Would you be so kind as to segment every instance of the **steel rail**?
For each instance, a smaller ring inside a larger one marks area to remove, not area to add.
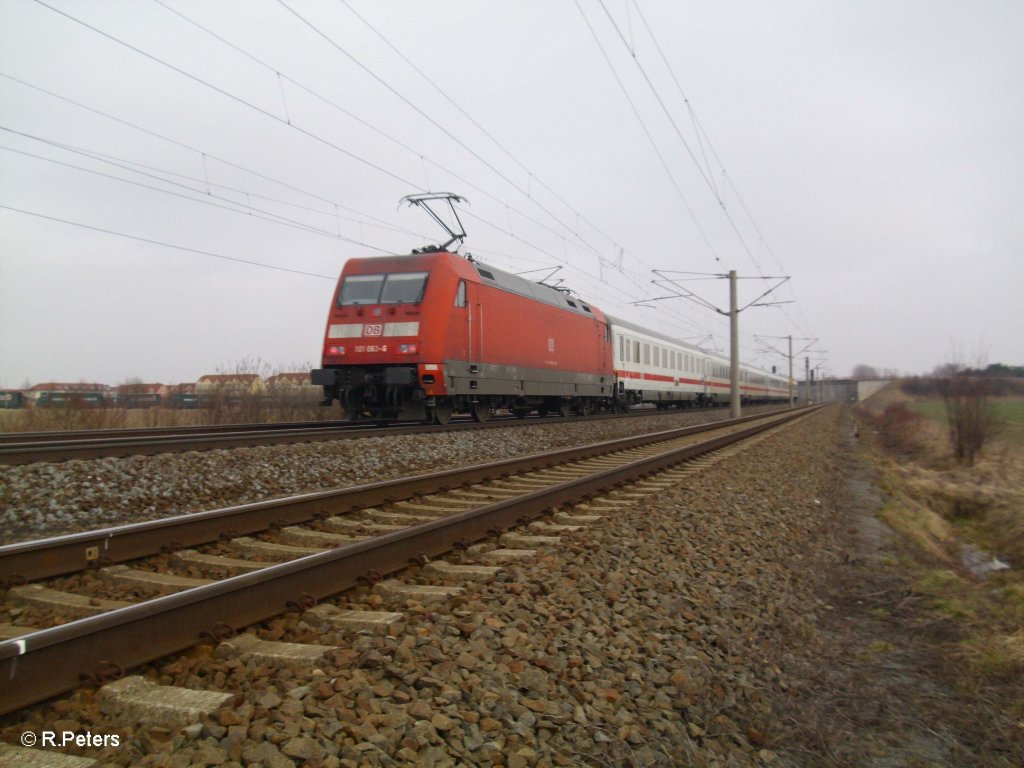
[[[297,495],[166,518],[0,546],[0,586],[9,586],[135,559],[212,542],[225,535],[241,536],[283,526],[309,522],[317,517],[343,513],[416,496],[439,492],[461,485],[493,479],[652,443],[728,427],[772,416],[758,413],[738,419],[685,427],[464,467],[337,489]]]
[[[343,425],[293,427],[285,429],[196,432],[169,435],[157,434],[116,437],[92,437],[63,440],[47,440],[7,443],[0,441],[0,464],[15,465],[44,462],[56,462],[74,459],[87,459],[246,447],[406,434],[414,431],[427,433],[445,428],[429,425],[383,427],[347,423]],[[476,427],[476,423],[452,425],[454,429]]]
[[[544,512],[580,500],[752,436],[808,413],[803,409],[746,429],[635,461],[625,465],[390,533],[207,585],[30,634],[0,643],[0,713],[7,713],[74,689],[84,680],[98,680],[100,670],[125,670],[186,649],[207,637],[220,638],[281,613],[313,605],[317,601],[379,577],[540,516]]]
[[[195,434],[214,434],[220,432],[236,432],[282,430],[321,427],[339,427],[353,424],[346,420],[244,423],[126,428],[109,428],[74,430],[61,430],[3,433],[0,437],[0,445],[10,445],[27,442],[70,441],[96,439],[112,439],[133,437],[180,436]]]
[[[63,433],[7,433],[0,437],[0,465],[20,465],[33,463],[192,451],[388,436],[515,426],[530,423],[565,423],[586,419],[591,421],[611,418],[640,417],[665,412],[637,411],[626,414],[607,413],[589,416],[549,417],[534,417],[526,420],[499,416],[485,422],[457,421],[445,425],[410,423],[381,426],[364,422],[295,422],[286,424],[224,425],[198,428],[190,427],[155,428],[151,430],[103,430]]]

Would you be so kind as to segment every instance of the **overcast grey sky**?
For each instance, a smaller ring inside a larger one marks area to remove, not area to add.
[[[726,319],[686,299],[648,301],[667,294],[652,269],[714,274],[737,269],[745,304],[772,285],[760,276],[792,276],[772,297],[788,304],[747,309],[740,318],[743,358],[765,366],[785,364],[757,338],[817,338],[815,359],[832,375],[847,375],[859,362],[918,374],[950,359],[1024,364],[1024,2],[983,0],[908,2],[666,2],[659,0],[443,0],[221,0],[0,0],[0,387],[53,380],[178,382],[256,359],[281,370],[316,365],[334,280],[346,258],[407,251],[443,237],[422,212],[397,205],[402,196],[431,189],[465,195],[466,252],[515,272],[561,266],[556,278],[608,312],[658,330],[728,349]],[[724,280],[701,280],[683,285],[721,308],[728,302]]]

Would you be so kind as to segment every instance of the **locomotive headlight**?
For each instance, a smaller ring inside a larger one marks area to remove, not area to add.
[[[339,355],[346,355],[346,346],[331,346],[328,350],[330,354]]]
[[[415,354],[418,350],[418,343],[402,343],[398,345],[397,350],[399,354]]]

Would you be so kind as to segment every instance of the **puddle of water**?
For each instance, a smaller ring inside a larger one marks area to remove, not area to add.
[[[1009,569],[1011,565],[994,556],[969,544],[963,544],[961,551],[961,561],[971,572],[975,577],[983,579],[993,572]]]

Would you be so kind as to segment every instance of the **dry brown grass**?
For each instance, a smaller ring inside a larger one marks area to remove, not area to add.
[[[938,626],[949,632],[950,675],[966,690],[981,686],[993,686],[1004,707],[1019,719],[1024,713],[1024,605],[1024,452],[1007,442],[985,453],[972,468],[955,462],[949,454],[948,442],[939,425],[927,420],[921,423],[921,448],[913,454],[892,451],[891,442],[872,429],[880,412],[896,403],[906,403],[907,396],[897,390],[858,412],[869,438],[861,441],[877,470],[888,498],[879,516],[909,544],[906,562],[911,578],[911,592]],[[968,544],[999,557],[1013,567],[982,579],[973,575],[960,558],[962,547]]]
[[[974,467],[950,466],[943,468],[941,463],[923,464],[905,461],[892,461],[885,469],[886,478],[903,501],[901,505],[907,519],[921,521],[934,517],[940,518],[946,529],[957,537],[993,553],[1024,571],[1024,456],[1007,451],[981,460]],[[931,534],[939,524],[933,521],[923,532]],[[887,519],[888,523],[899,529],[900,524]]]
[[[962,493],[923,452],[917,457],[887,449],[865,420],[860,425],[856,459],[849,462],[847,492],[838,500],[832,546],[823,546],[818,554],[824,561],[839,548],[838,564],[821,563],[820,603],[810,633],[788,657],[785,667],[791,686],[782,708],[788,726],[780,736],[779,751],[792,766],[983,766],[994,768],[1024,766],[1024,635],[1024,582],[1018,572],[1003,572],[979,583],[961,563],[958,552],[964,529],[979,525],[977,520],[950,515],[958,498],[974,499],[977,488],[1004,487],[1008,481],[982,482],[970,475],[970,493]],[[877,522],[879,515],[892,525],[893,531]]]
[[[123,409],[77,406],[38,408],[31,407],[3,412],[2,424],[5,432],[72,431],[95,429],[109,429],[127,427],[128,412]]]
[[[999,556],[1024,572],[1024,451],[1011,441],[996,441],[971,467],[960,465],[950,453],[948,437],[943,425],[932,419],[894,419],[887,423],[884,414],[902,413],[917,400],[893,384],[856,408],[858,417],[876,445],[875,460],[893,494],[885,513],[886,522],[909,537],[933,557],[944,551],[955,557],[957,548],[949,545],[950,536],[967,541]],[[897,438],[885,433],[886,426],[897,430]]]
[[[995,543],[999,552],[1003,553],[1014,563],[1019,565],[1024,563],[1024,507],[1020,503],[1012,504],[1008,503],[998,505],[985,516],[989,535]]]
[[[271,423],[327,420],[341,418],[343,414],[336,408],[321,408],[314,393],[303,397],[283,398],[248,396],[236,400],[214,399],[205,408],[187,409],[175,409],[158,407],[142,409],[76,407],[46,408],[28,408],[0,411],[0,432],[72,431],[97,429],[140,428],[252,423]]]
[[[958,539],[949,522],[936,512],[906,496],[896,499],[891,499],[878,514],[888,526],[916,545],[924,555],[938,562],[948,565],[952,565],[957,562]]]

